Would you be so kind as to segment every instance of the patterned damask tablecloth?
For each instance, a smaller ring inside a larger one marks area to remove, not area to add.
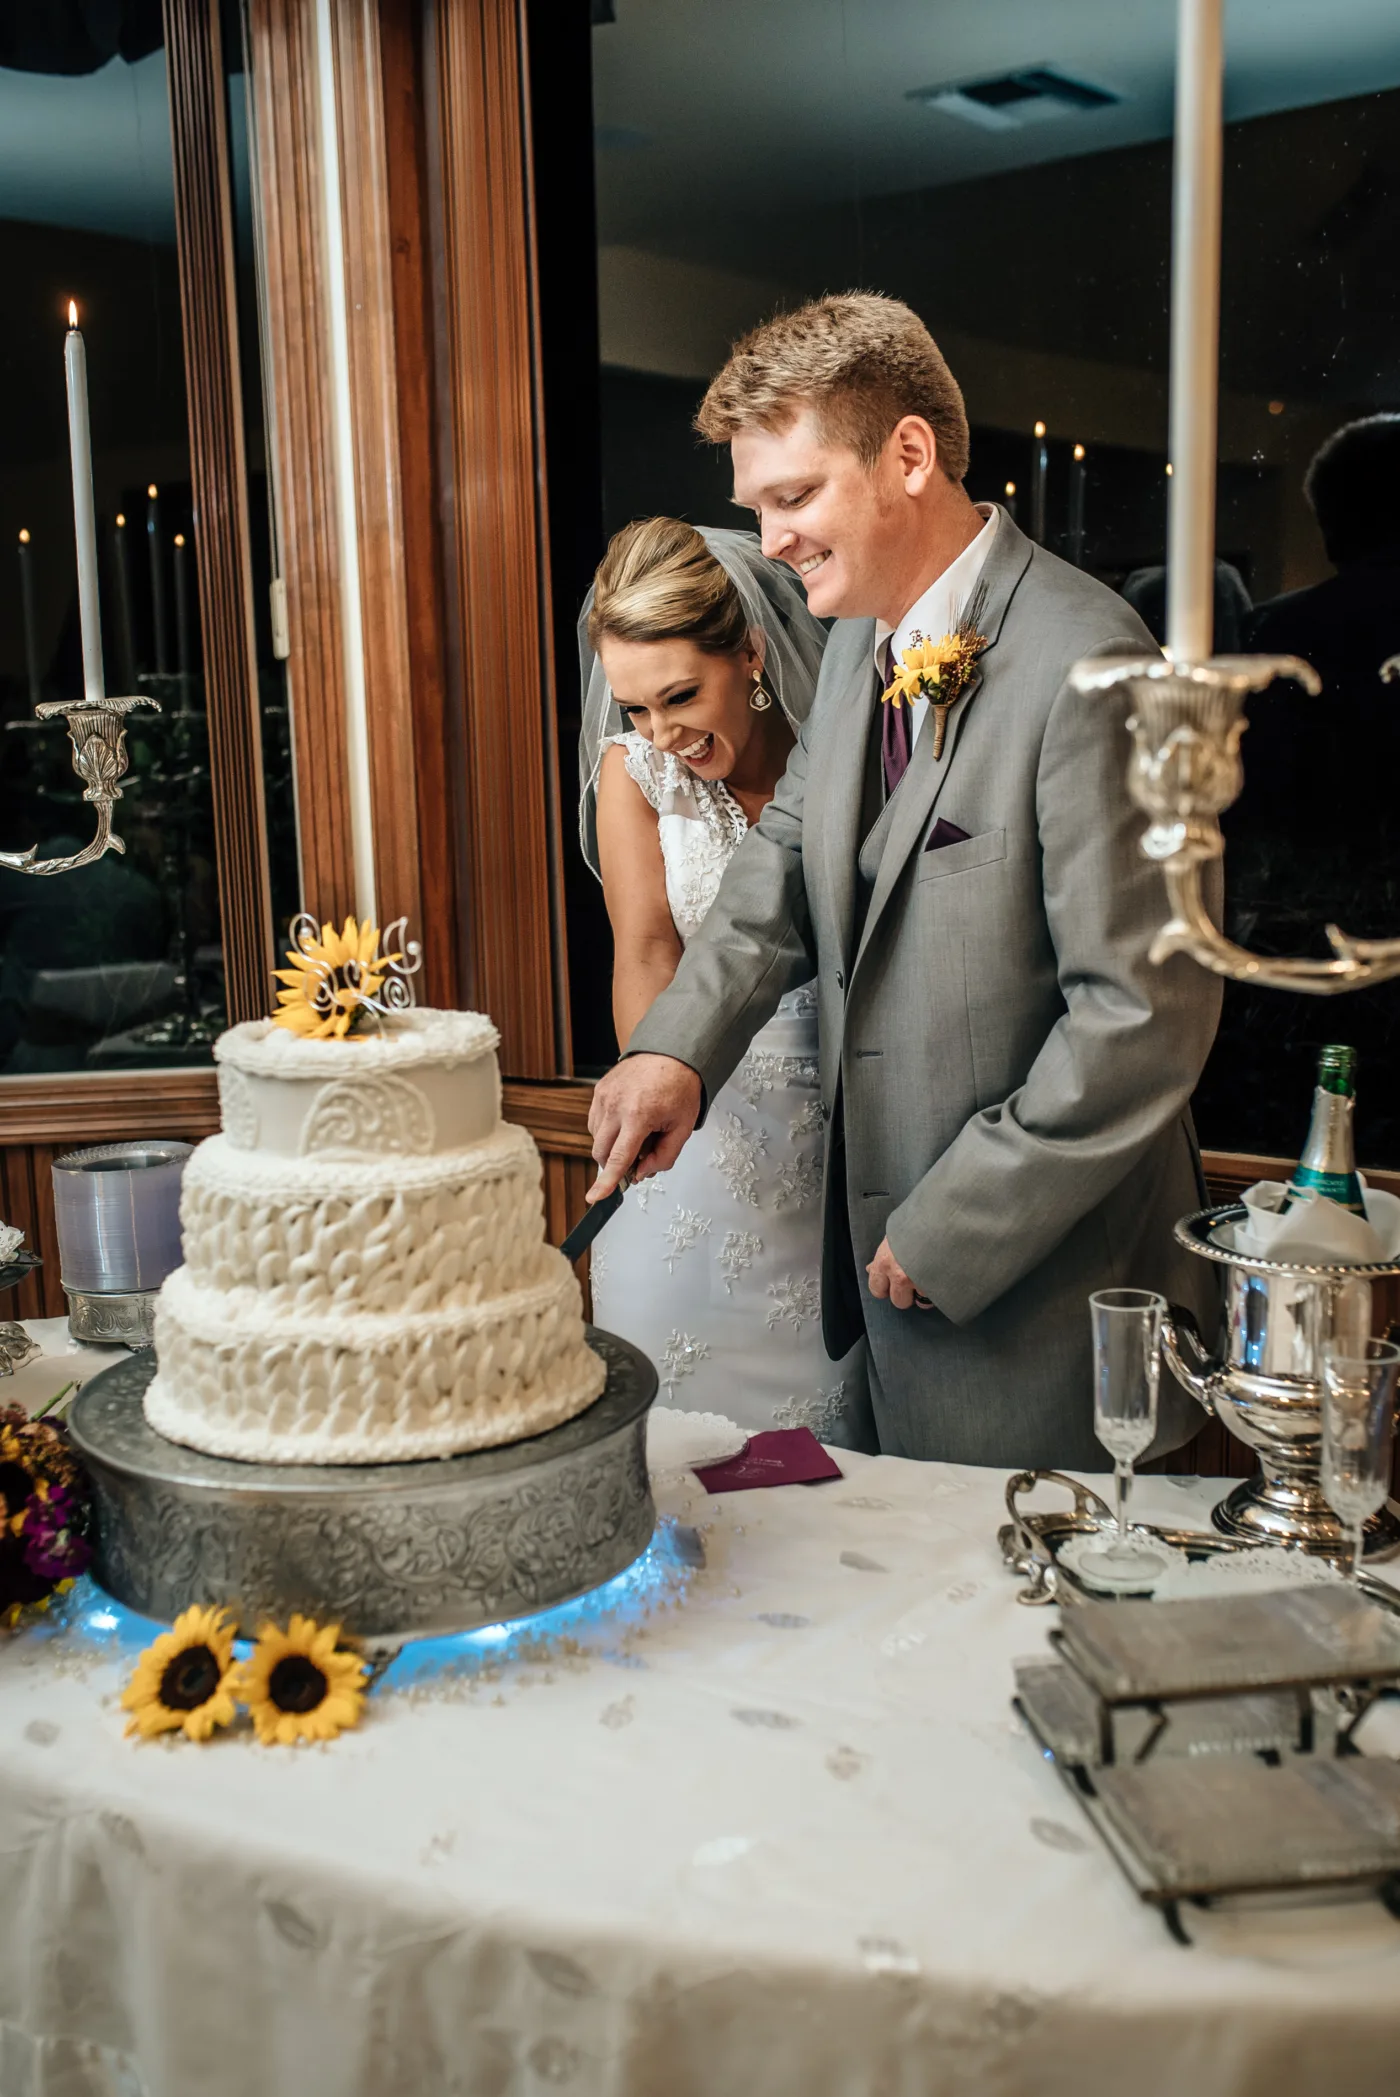
[[[247,1734],[199,1746],[126,1743],[115,1698],[139,1632],[97,1601],[62,1635],[25,1634],[0,1653],[0,2087],[3,2097],[780,2097],[1153,2097],[1394,2093],[1400,2068],[1400,1928],[1374,1903],[1274,1918],[1200,1918],[1198,1946],[1183,1951],[1131,1893],[1010,1711],[1011,1660],[1041,1648],[1054,1613],[1021,1610],[995,1548],[1002,1474],[841,1454],[842,1482],[708,1499],[695,1483],[663,1486],[663,1541],[606,1613],[584,1610],[532,1647],[482,1634],[471,1645],[419,1649],[396,1664],[362,1729],[323,1749],[261,1750]],[[1203,1518],[1212,1488],[1145,1484],[1144,1510]]]

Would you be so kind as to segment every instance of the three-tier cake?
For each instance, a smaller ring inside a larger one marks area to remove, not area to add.
[[[496,1030],[483,1015],[422,1009],[391,1013],[376,1034],[307,1040],[266,1020],[236,1026],[216,1043],[223,1131],[198,1146],[185,1171],[181,1211],[185,1262],[163,1285],[155,1317],[156,1374],[144,1398],[149,1423],[168,1438],[219,1456],[274,1463],[361,1464],[452,1455],[536,1435],[583,1411],[604,1390],[605,1366],[585,1341],[579,1285],[563,1257],[545,1243],[541,1162],[529,1132],[502,1121]]]

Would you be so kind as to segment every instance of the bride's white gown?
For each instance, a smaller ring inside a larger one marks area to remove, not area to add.
[[[806,1424],[824,1440],[870,1447],[862,1346],[839,1364],[827,1359],[820,1332],[821,1182],[825,1134],[819,1093],[816,994],[810,984],[787,995],[670,1170],[629,1189],[621,1209],[594,1242],[591,1270],[595,1322],[639,1345],[658,1367],[661,1405],[725,1414],[749,1430]],[[722,782],[707,782],[633,732],[613,739],[625,749],[628,773],[657,811],[669,906],[683,943],[697,931],[714,900],[727,862],[748,829],[745,816]]]

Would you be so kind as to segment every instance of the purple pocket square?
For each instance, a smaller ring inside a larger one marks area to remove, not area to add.
[[[966,841],[970,834],[940,816],[930,833],[924,848],[926,852],[936,851],[959,842]]]

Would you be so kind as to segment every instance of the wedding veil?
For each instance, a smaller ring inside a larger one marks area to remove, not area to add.
[[[756,535],[732,529],[701,527],[701,537],[736,586],[755,645],[761,648],[766,683],[792,726],[798,728],[811,706],[827,631],[809,610],[800,584],[791,570],[763,555]],[[629,724],[616,707],[601,665],[588,641],[587,624],[594,597],[590,588],[578,624],[581,678],[584,694],[579,755],[580,781],[579,825],[582,853],[593,874],[600,876],[596,829],[596,789],[603,753],[610,739],[626,730]]]

